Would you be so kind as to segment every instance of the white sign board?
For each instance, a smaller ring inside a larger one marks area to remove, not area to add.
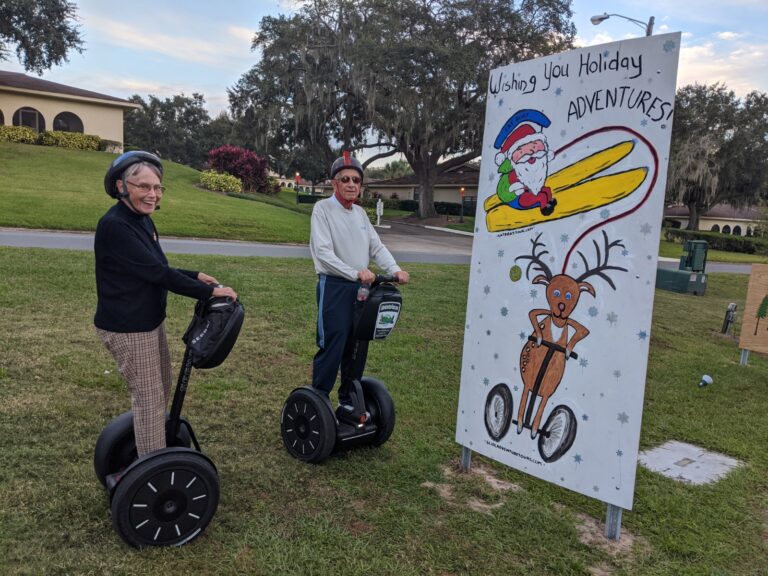
[[[545,480],[628,510],[632,507],[652,315],[654,288],[680,44],[679,32],[586,48],[494,69],[490,76],[467,311],[456,440],[465,447]]]

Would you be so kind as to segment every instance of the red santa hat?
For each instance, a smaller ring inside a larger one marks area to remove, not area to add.
[[[550,125],[550,120],[540,111],[527,109],[516,112],[504,125],[495,140],[494,147],[499,150],[495,158],[497,165],[503,163],[509,150],[514,150],[526,143],[540,140],[546,143],[546,138],[540,131]]]

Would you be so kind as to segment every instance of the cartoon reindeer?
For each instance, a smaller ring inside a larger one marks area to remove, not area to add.
[[[563,377],[566,363],[577,343],[587,337],[591,331],[570,317],[584,291],[595,297],[595,290],[592,284],[585,281],[588,277],[597,276],[605,280],[612,289],[617,290],[607,271],[626,271],[628,269],[608,264],[611,249],[618,247],[625,248],[620,239],[609,243],[607,234],[603,231],[604,249],[602,253],[597,241],[593,240],[598,263],[592,269],[582,252],[577,252],[583,261],[585,272],[575,278],[564,273],[553,275],[543,258],[548,252],[544,243],[540,241],[541,232],[532,241],[532,255],[518,256],[515,260],[530,260],[526,269],[526,278],[530,279],[531,267],[539,274],[533,278],[532,283],[546,285],[546,298],[549,309],[533,309],[528,313],[534,332],[524,346],[520,356],[520,370],[524,386],[517,418],[517,433],[521,433],[525,422],[530,421],[530,415],[537,396],[541,398],[531,429],[531,437],[536,438],[547,401],[557,389]],[[524,420],[526,408],[530,402],[528,417]]]

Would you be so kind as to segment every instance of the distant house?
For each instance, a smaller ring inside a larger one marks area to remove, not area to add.
[[[479,167],[471,164],[465,164],[449,170],[439,175],[433,189],[435,202],[441,202],[462,203],[462,188],[465,202],[476,202],[479,178]],[[416,175],[411,175],[389,180],[371,181],[366,182],[366,196],[379,196],[383,198],[390,198],[394,196],[402,200],[419,200],[419,184]]]
[[[25,74],[0,70],[0,125],[19,126],[28,126],[38,132],[51,130],[86,133],[98,136],[103,139],[120,143],[117,151],[121,151],[124,140],[123,131],[123,112],[140,106],[126,100],[25,75]]]
[[[727,204],[715,204],[699,216],[699,230],[716,232],[741,236],[751,236],[760,225],[762,215],[760,211],[754,207],[746,208],[735,208]],[[664,212],[665,220],[671,220],[680,223],[681,228],[687,227],[689,219],[689,210],[687,206],[677,205],[667,207]]]

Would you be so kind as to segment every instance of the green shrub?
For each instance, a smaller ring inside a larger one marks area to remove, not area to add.
[[[363,207],[371,223],[371,224],[375,225],[377,221],[376,209],[375,208],[367,207]]]
[[[27,144],[35,144],[38,136],[34,129],[26,126],[8,126],[0,125],[0,141]]]
[[[409,211],[414,212],[419,209],[419,202],[416,200],[400,200],[398,210]]]
[[[385,209],[397,210],[401,208],[400,207],[402,201],[397,199],[381,198],[383,202]],[[365,208],[375,208],[378,202],[378,198],[360,198],[361,205]]]
[[[202,186],[206,189],[219,192],[234,193],[241,193],[243,189],[242,182],[239,178],[230,174],[221,173],[213,170],[206,170],[201,173],[200,180]]]
[[[714,249],[732,252],[737,252],[751,254],[757,253],[762,254],[768,254],[768,241],[758,237],[744,237],[707,231],[694,231],[681,229],[663,228],[664,237],[667,241],[683,243],[688,240],[703,240],[707,241],[709,249]]]
[[[76,132],[54,131],[44,131],[38,135],[37,143],[46,146],[52,146],[69,149],[82,150],[99,150],[101,138],[99,136],[80,133]]]

